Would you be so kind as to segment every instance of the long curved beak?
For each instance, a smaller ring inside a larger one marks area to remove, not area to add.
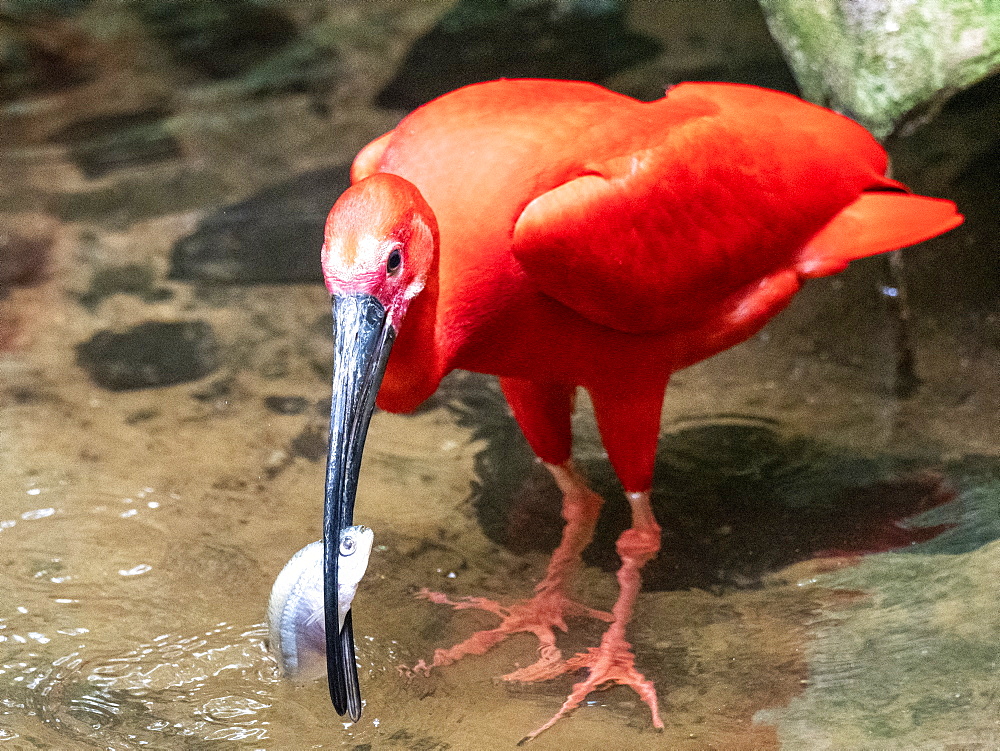
[[[328,461],[325,488],[323,535],[324,559],[325,629],[328,683],[332,702],[339,715],[348,713],[353,721],[358,721],[361,714],[361,700],[355,654],[351,614],[347,613],[343,629],[339,629],[338,566],[341,530],[353,524],[353,513],[364,444],[376,397],[396,333],[382,304],[370,295],[334,295],[333,302],[335,348]]]

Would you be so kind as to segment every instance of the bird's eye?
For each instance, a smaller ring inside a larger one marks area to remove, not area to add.
[[[386,271],[387,275],[395,275],[401,267],[402,263],[402,256],[400,251],[398,248],[394,248],[389,255],[386,262]]]
[[[348,535],[342,538],[340,546],[340,555],[347,556],[352,555],[356,548],[356,542],[353,536]]]

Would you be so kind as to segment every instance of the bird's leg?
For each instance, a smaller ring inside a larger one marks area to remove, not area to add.
[[[641,585],[640,569],[656,555],[660,547],[660,528],[651,510],[648,491],[628,494],[632,512],[633,525],[619,537],[616,547],[622,563],[617,575],[621,592],[612,610],[613,621],[605,633],[599,646],[562,663],[562,672],[583,668],[590,669],[587,678],[576,684],[561,708],[550,720],[522,739],[521,743],[531,740],[578,706],[591,691],[613,685],[626,685],[632,687],[650,708],[654,727],[663,729],[663,723],[659,715],[657,697],[653,684],[634,668],[634,653],[625,638],[625,629],[631,617]]]
[[[427,674],[432,667],[447,665],[469,654],[482,654],[515,632],[533,633],[539,639],[539,659],[533,664],[503,676],[505,680],[528,681],[544,680],[567,672],[560,650],[555,646],[555,629],[567,631],[566,616],[587,616],[611,622],[614,615],[585,606],[570,599],[565,593],[570,581],[582,565],[581,552],[591,541],[603,499],[589,488],[570,461],[556,465],[545,463],[563,494],[562,514],[565,522],[560,543],[553,554],[543,579],[535,588],[536,594],[529,600],[507,607],[486,598],[467,598],[454,602],[442,594],[423,590],[420,595],[438,604],[448,604],[458,609],[482,609],[500,616],[502,622],[496,628],[477,632],[464,641],[448,649],[437,649],[430,665],[421,660],[414,668],[415,672]]]

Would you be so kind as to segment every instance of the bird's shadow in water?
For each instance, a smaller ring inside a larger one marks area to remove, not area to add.
[[[783,435],[775,422],[755,418],[716,416],[667,432],[658,451],[652,502],[662,530],[662,552],[643,569],[644,589],[655,590],[742,588],[756,586],[764,576],[796,562],[829,556],[846,556],[894,550],[930,540],[953,528],[961,512],[953,502],[958,496],[939,470],[928,469],[926,462],[887,455],[857,455],[810,438]],[[485,535],[515,553],[554,550],[561,534],[560,493],[547,471],[537,463],[493,380],[467,373],[449,380],[431,406],[444,406],[485,445],[476,458],[471,500]],[[615,572],[619,564],[614,542],[630,523],[629,507],[607,459],[581,459],[576,464],[606,501],[594,540],[584,553],[585,563]],[[936,524],[922,527],[907,522],[911,517],[945,505]]]

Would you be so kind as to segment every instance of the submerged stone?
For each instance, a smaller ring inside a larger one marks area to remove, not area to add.
[[[142,111],[98,117],[73,123],[55,134],[51,141],[67,145],[71,159],[88,179],[98,178],[118,169],[168,160],[180,155],[179,143],[164,127],[164,119],[170,114],[163,109],[156,107]]]
[[[8,229],[0,223],[0,297],[2,297],[6,288],[12,286],[30,286],[41,281],[45,273],[54,239],[51,235],[39,235],[29,236]]]
[[[77,361],[97,384],[109,390],[118,391],[169,385],[197,380],[214,371],[219,364],[218,345],[212,327],[205,321],[186,322],[146,322],[121,333],[104,330],[77,346]]]
[[[325,219],[336,198],[349,186],[349,166],[344,165],[309,172],[264,190],[241,202],[224,207],[202,221],[194,233],[180,239],[173,248],[169,279],[237,284],[311,282],[321,281],[319,257]]]
[[[301,414],[309,408],[310,403],[305,397],[297,396],[282,396],[272,395],[264,398],[264,404],[267,409],[272,412],[281,415],[296,415]]]
[[[69,23],[54,16],[61,2],[37,3],[38,7],[32,8],[25,2],[7,4],[0,20],[0,101],[14,100],[19,97],[56,92],[87,81],[93,76],[95,67],[90,59],[91,53],[86,36]]]
[[[210,79],[224,79],[245,74],[289,44],[297,36],[297,29],[291,18],[280,10],[247,0],[214,0],[210,2],[191,2],[187,0],[135,0],[133,6],[154,37],[167,48],[176,64]]]
[[[394,77],[378,95],[376,104],[389,108],[413,109],[444,93],[467,84],[501,78],[525,77],[570,79],[596,82],[658,54],[661,45],[653,39],[626,28],[624,3],[616,0],[577,0],[569,4],[555,0],[514,1],[510,0],[463,0],[441,18],[440,22],[414,44]]]
[[[671,433],[660,441],[651,503],[662,529],[661,552],[642,569],[643,589],[652,591],[757,587],[768,575],[800,561],[894,550],[933,540],[951,530],[954,509],[939,523],[909,523],[911,518],[949,504],[956,499],[955,489],[939,474],[925,469],[919,462],[889,455],[859,455],[811,439],[784,435],[771,420],[719,416]],[[553,551],[562,536],[561,494],[550,474],[538,463],[495,386],[469,383],[466,390],[456,390],[444,404],[462,426],[472,430],[474,440],[485,440],[485,448],[476,455],[472,500],[481,528],[490,539],[517,554]],[[631,522],[630,510],[606,457],[580,456],[576,464],[596,492],[605,498],[593,541],[582,554],[586,563],[612,573],[621,565],[615,541]]]
[[[328,107],[324,100],[333,90],[343,71],[341,58],[335,47],[312,40],[300,38],[250,71],[242,80],[243,87],[248,95],[267,96],[289,93],[303,93],[312,95],[314,109],[320,114],[328,114]]]
[[[7,0],[4,4],[5,15],[13,17],[19,16],[40,15],[45,17],[54,16],[69,16],[78,13],[91,4],[92,0]]]
[[[63,220],[87,222],[107,227],[127,228],[134,222],[171,213],[195,209],[224,200],[228,187],[218,174],[205,169],[191,169],[189,164],[185,170],[167,170],[165,174],[136,171],[90,190],[54,194],[51,199],[51,210]]]
[[[112,266],[98,266],[91,277],[88,290],[79,297],[81,304],[92,310],[106,298],[116,294],[130,294],[135,295],[148,302],[157,302],[170,299],[173,294],[171,290],[157,286],[157,271],[152,264],[124,264]]]
[[[318,424],[309,424],[290,441],[289,449],[292,456],[303,458],[311,462],[317,462],[327,457],[329,449],[329,435],[324,425]]]

